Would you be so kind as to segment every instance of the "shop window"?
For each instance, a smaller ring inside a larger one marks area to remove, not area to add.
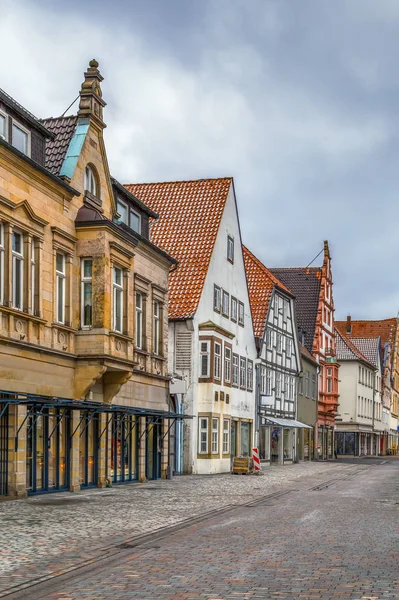
[[[223,454],[229,454],[230,450],[230,422],[228,419],[224,419],[223,422]]]
[[[22,233],[13,230],[12,239],[12,305],[14,309],[23,310],[23,267],[24,263],[23,248],[23,237]]]
[[[114,266],[113,271],[113,330],[117,332],[122,333],[123,327],[123,269]]]
[[[199,420],[200,429],[199,432],[199,453],[202,454],[207,454],[208,452],[208,418],[203,418],[202,416]]]
[[[154,303],[153,325],[154,331],[154,354],[159,355],[160,353],[160,316],[161,312],[160,308],[160,304],[157,300]]]
[[[233,380],[232,382],[234,386],[238,386],[239,384],[239,357],[237,354],[233,354]]]
[[[231,297],[231,320],[235,322],[237,322],[237,299],[233,297]]]
[[[246,358],[244,357],[240,357],[240,387],[243,389],[247,388],[246,387]]]
[[[210,341],[200,341],[200,378],[210,378]]]
[[[222,298],[222,312],[223,316],[229,317],[229,294],[225,291],[223,289]]]
[[[231,356],[232,352],[230,347],[225,346],[225,361],[224,374],[225,382],[227,383],[231,383]]]
[[[56,255],[56,322],[61,324],[65,324],[65,308],[66,298],[65,294],[66,282],[66,259],[65,255],[57,252]]]
[[[215,341],[214,346],[214,378],[218,380],[222,379],[221,378],[221,344]]]
[[[229,262],[234,263],[234,240],[229,234],[227,237],[227,258]]]
[[[219,452],[218,444],[219,430],[219,418],[212,418],[212,441],[211,450],[212,454],[218,454]]]
[[[81,324],[82,328],[87,328],[92,326],[93,303],[92,286],[92,258],[83,258],[81,261]]]
[[[221,308],[221,288],[216,285],[214,285],[214,294],[213,307],[216,312],[220,312]]]

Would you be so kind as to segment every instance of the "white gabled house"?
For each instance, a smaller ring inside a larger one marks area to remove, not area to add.
[[[230,471],[233,456],[250,456],[255,434],[255,372],[256,350],[243,256],[239,220],[233,178],[216,179],[131,185],[127,188],[160,216],[151,226],[151,239],[178,260],[178,266],[170,273],[169,306],[169,371],[172,376],[171,395],[174,410],[181,410],[195,417],[184,424],[184,472],[206,474]],[[181,449],[176,448],[176,455],[182,456]]]

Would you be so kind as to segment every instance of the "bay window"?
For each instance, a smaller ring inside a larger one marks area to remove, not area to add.
[[[117,332],[122,333],[123,329],[123,270],[118,267],[114,267],[113,270],[113,329]]]
[[[136,293],[135,298],[136,303],[135,310],[135,320],[136,342],[136,347],[139,349],[143,349],[143,295],[140,293]]]
[[[200,341],[200,378],[210,378],[210,341]]]
[[[208,452],[208,418],[206,418],[200,417],[199,422],[199,453],[202,454],[207,454]]]
[[[86,328],[92,326],[93,302],[92,287],[92,258],[85,258],[81,260],[81,327]]]
[[[223,454],[229,454],[230,450],[230,422],[228,419],[224,419],[223,422]]]
[[[65,267],[66,263],[65,259],[65,255],[57,252],[56,255],[56,322],[61,324],[65,324],[65,289],[66,271]]]
[[[23,308],[23,273],[24,269],[23,242],[23,234],[13,230],[12,239],[12,307],[21,311]]]
[[[218,446],[219,426],[219,418],[212,418],[212,443],[211,450],[212,454],[218,454]]]
[[[231,348],[227,346],[225,346],[225,359],[224,376],[225,382],[230,383],[231,381]]]
[[[215,341],[214,346],[214,378],[220,380],[221,378],[221,344]]]

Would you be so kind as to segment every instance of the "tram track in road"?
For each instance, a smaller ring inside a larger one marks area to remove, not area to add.
[[[123,558],[132,554],[132,550],[142,550],[146,552],[159,547],[154,544],[163,539],[177,534],[181,531],[216,517],[225,515],[231,512],[245,508],[259,508],[270,505],[281,498],[294,494],[326,489],[332,485],[336,485],[355,478],[377,465],[372,465],[367,468],[349,467],[342,473],[342,477],[327,480],[309,488],[302,486],[298,488],[287,489],[268,494],[243,504],[230,504],[214,510],[183,520],[179,523],[155,529],[147,533],[137,535],[120,542],[95,549],[98,555],[86,560],[81,561],[67,568],[51,572],[14,586],[0,592],[0,598],[8,598],[8,600],[21,600],[32,597],[36,600],[43,598],[54,590],[54,586],[58,586],[80,576],[83,578],[88,572],[92,576],[101,572],[104,568],[108,569],[118,565]]]

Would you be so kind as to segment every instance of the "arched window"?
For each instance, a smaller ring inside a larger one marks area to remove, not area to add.
[[[89,192],[93,195],[99,197],[98,180],[96,173],[94,169],[91,165],[87,165],[85,169],[85,183],[84,181],[85,191]]]

